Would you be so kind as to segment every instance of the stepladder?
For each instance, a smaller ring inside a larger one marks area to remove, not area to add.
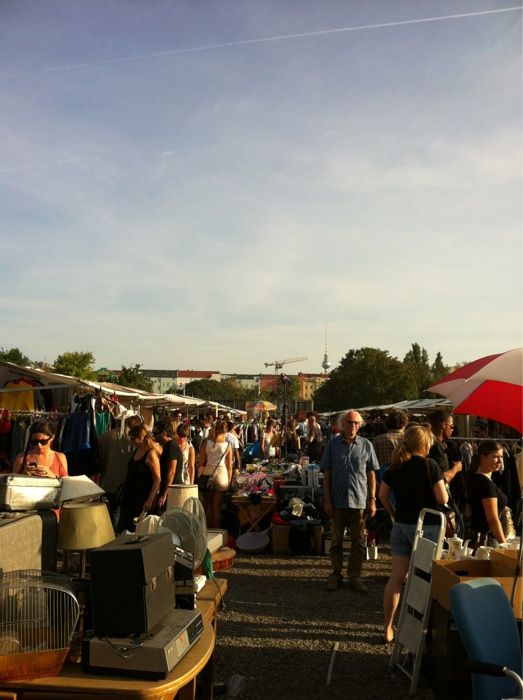
[[[445,518],[442,512],[426,508],[421,510],[416,525],[416,529],[406,582],[403,593],[394,646],[390,661],[390,667],[400,669],[410,680],[409,695],[414,695],[417,688],[430,615],[431,597],[432,562],[440,558],[445,534]],[[432,522],[439,523],[439,530],[436,542],[424,536],[425,519],[428,514],[435,517]]]

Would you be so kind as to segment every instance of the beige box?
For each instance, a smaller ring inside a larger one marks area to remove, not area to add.
[[[289,535],[290,525],[275,525],[273,524],[271,529],[272,553],[288,553],[289,549]]]
[[[513,572],[515,572],[516,561],[518,556],[518,549],[505,549],[497,548],[491,550],[491,560],[505,565],[506,566],[510,567]]]
[[[446,609],[450,611],[450,590],[456,584],[478,578],[488,577],[496,579],[503,587],[508,598],[511,599],[516,561],[513,557],[506,557],[503,562],[498,559],[482,560],[467,559],[463,560],[434,560],[432,568],[432,598]],[[522,580],[520,575],[517,582],[513,608],[516,618],[521,619],[522,615]]]

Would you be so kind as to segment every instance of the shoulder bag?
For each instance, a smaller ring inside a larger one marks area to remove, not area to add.
[[[442,513],[445,517],[445,537],[451,537],[458,534],[458,518],[455,510],[453,506],[448,504],[436,504],[435,509]],[[433,486],[431,476],[430,462],[427,458],[425,462],[428,480],[431,492],[433,494]]]
[[[218,463],[214,466],[212,474],[199,474],[197,482],[198,488],[202,491],[210,491],[214,490],[215,483],[214,480],[215,473],[217,469],[221,464],[226,454],[230,444],[227,443],[227,449],[222,455]]]

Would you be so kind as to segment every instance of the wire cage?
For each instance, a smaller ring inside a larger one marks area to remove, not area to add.
[[[79,615],[79,604],[71,589],[70,581],[66,576],[37,570],[17,570],[0,574],[0,679],[4,680],[27,679],[59,674],[66,657]]]

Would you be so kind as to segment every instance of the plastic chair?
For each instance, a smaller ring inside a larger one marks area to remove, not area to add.
[[[473,700],[498,700],[518,697],[523,699],[523,684],[520,677],[522,664],[521,645],[516,620],[508,598],[500,583],[493,578],[478,578],[455,585],[450,591],[451,610],[469,660],[466,664],[472,673]]]

